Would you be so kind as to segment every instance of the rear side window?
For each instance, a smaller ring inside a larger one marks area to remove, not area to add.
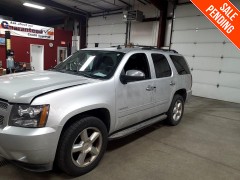
[[[156,74],[156,77],[159,78],[167,77],[171,76],[172,73],[168,61],[164,55],[160,54],[154,54],[150,55],[152,56],[154,66]]]
[[[180,56],[170,55],[170,59],[171,58],[176,69],[179,75],[190,74],[190,71],[185,59],[183,58],[185,57]]]

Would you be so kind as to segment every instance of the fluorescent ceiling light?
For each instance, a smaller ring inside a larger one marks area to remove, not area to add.
[[[26,2],[24,3],[23,4],[23,5],[29,7],[38,9],[42,10],[46,8],[45,7],[38,5]]]

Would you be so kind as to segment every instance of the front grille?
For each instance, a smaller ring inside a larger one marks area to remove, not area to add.
[[[4,116],[1,116],[0,114],[0,126],[3,125],[4,120]]]
[[[11,109],[11,105],[3,101],[0,101],[0,127],[1,129],[5,127],[7,125],[7,121],[9,117]]]
[[[7,110],[8,106],[8,104],[3,102],[0,102],[0,109],[2,109]]]

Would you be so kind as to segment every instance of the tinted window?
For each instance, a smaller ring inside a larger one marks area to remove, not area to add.
[[[158,78],[168,77],[171,76],[171,69],[167,60],[165,56],[161,54],[152,54],[152,57],[155,69],[157,79]]]
[[[190,74],[190,71],[185,59],[183,58],[185,57],[180,56],[170,55],[171,59],[172,59],[173,63],[175,66],[177,70],[180,75],[189,74]]]
[[[148,60],[145,54],[143,53],[137,53],[139,54],[135,54],[130,57],[124,68],[124,73],[125,73],[129,70],[137,70],[142,71],[145,75],[146,80],[151,78],[150,73]]]
[[[54,68],[55,71],[58,71],[64,73],[68,73],[77,75],[81,75],[93,78],[108,79],[113,75],[124,54],[119,52],[108,51],[86,50],[82,50],[78,52],[69,57],[61,63]]]

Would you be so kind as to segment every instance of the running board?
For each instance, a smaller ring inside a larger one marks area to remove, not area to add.
[[[110,136],[109,135],[109,140],[113,140],[121,138],[127,136],[140,130],[152,125],[153,124],[154,124],[167,118],[167,115],[163,114],[165,115],[161,115],[153,118],[149,120],[145,121],[141,123],[131,127],[115,133]]]

